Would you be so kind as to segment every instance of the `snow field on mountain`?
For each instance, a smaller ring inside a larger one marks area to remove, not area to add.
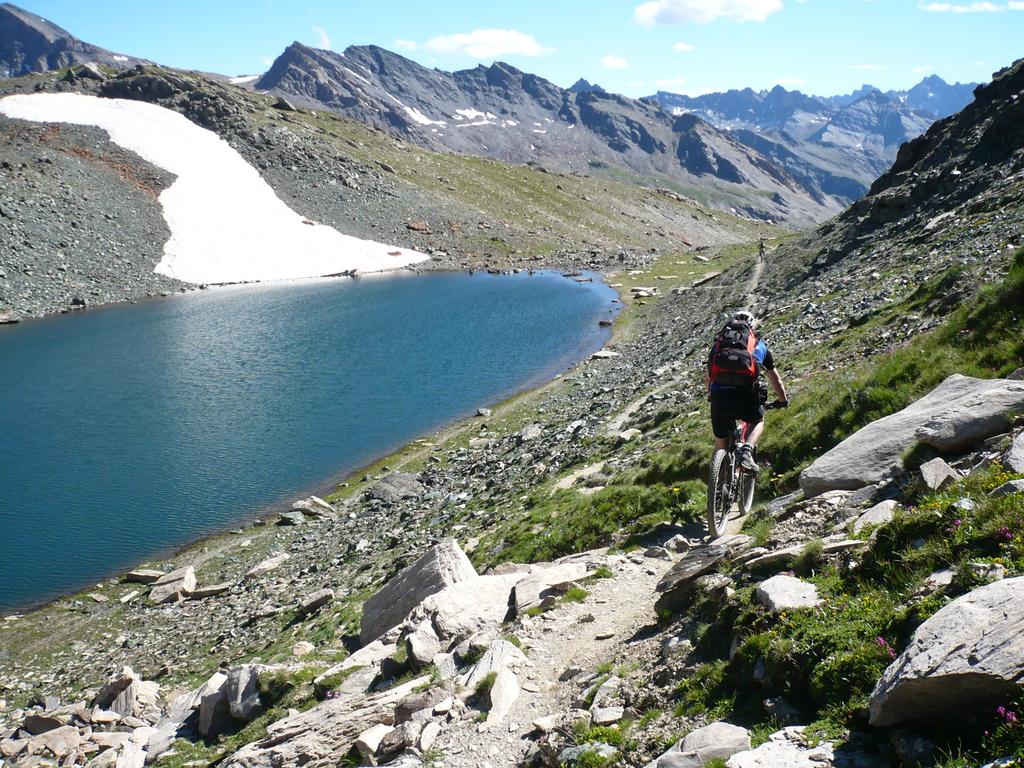
[[[91,125],[106,130],[113,142],[177,176],[177,180],[159,196],[163,214],[171,233],[156,272],[190,283],[221,283],[318,277],[356,269],[364,273],[391,270],[429,258],[421,253],[341,234],[334,228],[310,222],[290,209],[252,167],[218,135],[195,124],[177,112],[156,105],[134,101],[65,93],[16,95],[0,99],[0,112],[8,117],[40,122]]]

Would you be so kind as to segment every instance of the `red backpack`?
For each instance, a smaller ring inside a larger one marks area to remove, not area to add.
[[[758,341],[756,335],[748,324],[738,320],[730,320],[716,338],[710,358],[710,374],[713,382],[723,386],[753,386],[758,374],[757,363],[754,351]]]

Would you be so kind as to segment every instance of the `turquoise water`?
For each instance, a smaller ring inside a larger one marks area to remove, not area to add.
[[[0,329],[0,578],[0,611],[8,611],[80,588],[149,558],[324,485],[421,435],[555,375],[601,346],[607,335],[597,321],[610,315],[614,291],[599,283],[579,283],[549,272],[531,275],[437,274],[230,288],[52,318]]]

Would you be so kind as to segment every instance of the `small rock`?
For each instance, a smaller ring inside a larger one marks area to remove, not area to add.
[[[872,526],[881,525],[890,522],[893,518],[895,510],[899,506],[897,501],[892,500],[885,500],[867,510],[856,519],[853,524],[853,531],[857,533],[867,526]]]
[[[959,474],[940,457],[939,457],[922,464],[919,470],[922,481],[926,487],[932,490],[939,490],[955,482],[960,478]]]
[[[1020,493],[1024,493],[1024,479],[1015,479],[1007,482],[992,490],[989,495],[992,497],[1000,497],[1012,494]]]
[[[817,607],[822,601],[818,594],[816,586],[791,576],[780,574],[770,578],[758,585],[755,595],[757,600],[769,610],[775,612]]]

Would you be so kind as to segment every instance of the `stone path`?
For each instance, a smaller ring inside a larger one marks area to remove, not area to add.
[[[437,740],[436,749],[445,756],[435,767],[456,768],[512,768],[518,765],[531,746],[532,720],[551,715],[560,717],[568,713],[580,689],[572,682],[558,682],[566,668],[574,667],[590,675],[600,663],[628,658],[631,640],[641,629],[654,623],[655,585],[672,564],[669,560],[651,559],[634,554],[609,556],[606,562],[616,576],[588,584],[589,596],[581,603],[565,603],[517,628],[514,633],[522,640],[532,665],[520,673],[521,693],[506,719],[483,732],[479,723],[468,720],[449,726]]]

